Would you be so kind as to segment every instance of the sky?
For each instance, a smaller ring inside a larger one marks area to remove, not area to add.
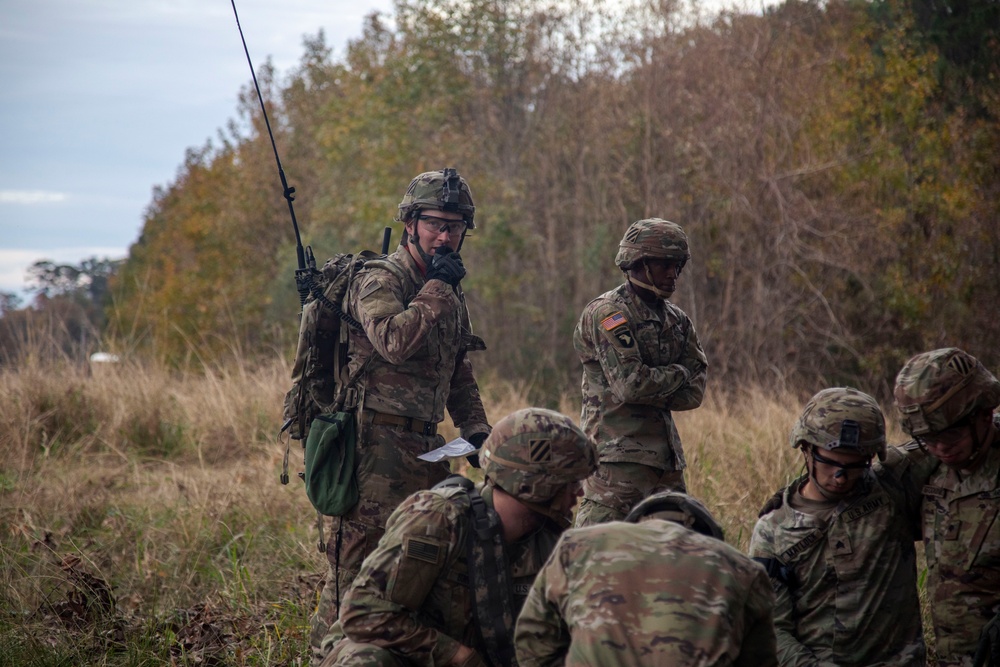
[[[123,258],[138,238],[154,187],[172,183],[188,149],[200,147],[237,115],[238,93],[252,80],[230,0],[0,0],[0,292],[15,292],[26,301],[26,268],[43,259],[74,265],[89,257]],[[269,56],[281,75],[296,67],[304,50],[303,36],[315,36],[321,28],[337,59],[343,55],[347,40],[360,36],[364,19],[371,11],[391,12],[392,0],[236,0],[236,7],[253,64],[258,70]]]

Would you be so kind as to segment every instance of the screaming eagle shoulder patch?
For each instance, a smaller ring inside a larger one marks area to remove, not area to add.
[[[619,310],[601,321],[601,325],[611,338],[612,337],[622,348],[631,348],[634,344],[634,338],[632,333],[628,326],[628,322],[623,313]]]

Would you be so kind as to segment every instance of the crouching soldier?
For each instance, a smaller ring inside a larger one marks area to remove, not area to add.
[[[389,518],[384,536],[363,564],[360,573],[346,595],[340,618],[341,639],[336,626],[324,644],[336,643],[322,665],[385,665],[389,666],[436,665],[509,667],[514,664],[513,627],[527,591],[561,534],[570,524],[581,482],[596,469],[596,451],[591,441],[568,417],[549,410],[531,408],[518,411],[498,422],[479,454],[486,482],[480,490],[463,477],[453,476],[430,490],[418,492],[406,499]]]
[[[653,494],[638,504],[623,522],[611,522],[567,531],[536,579],[516,625],[515,642],[520,667],[612,665],[619,667],[778,667],[772,618],[774,597],[765,571],[748,557],[722,541],[723,533],[714,518],[699,502],[685,494],[667,491]]]

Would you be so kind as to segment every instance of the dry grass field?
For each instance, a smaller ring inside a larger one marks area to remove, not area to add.
[[[30,362],[0,375],[0,665],[303,665],[308,621],[324,571],[325,557],[316,551],[315,515],[294,473],[301,467],[301,450],[293,443],[291,462],[292,483],[283,487],[278,480],[284,448],[275,438],[289,369],[283,364],[205,369],[201,374],[181,374],[162,368],[126,363],[88,367]],[[689,465],[688,488],[720,517],[730,542],[745,550],[759,506],[773,491],[799,473],[799,460],[787,444],[787,432],[805,397],[751,390],[727,400],[711,388],[702,408],[677,415]],[[523,389],[487,379],[482,392],[492,422],[525,404]],[[558,404],[566,414],[579,414],[574,386]]]

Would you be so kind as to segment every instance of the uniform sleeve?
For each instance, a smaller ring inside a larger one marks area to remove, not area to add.
[[[560,611],[567,590],[565,570],[563,566],[564,550],[562,540],[556,546],[552,555],[535,579],[516,623],[514,640],[518,664],[522,667],[552,667],[562,665],[570,647],[570,633]]]
[[[773,615],[775,598],[770,581],[766,573],[761,570],[753,578],[744,607],[745,631],[739,657],[734,663],[734,667],[778,667],[777,649]]]
[[[366,336],[380,356],[390,363],[397,364],[403,363],[421,347],[428,332],[432,330],[442,315],[451,312],[460,305],[458,297],[450,285],[438,280],[427,281],[407,306],[404,299],[403,288],[398,278],[386,270],[376,268],[361,272],[351,286],[352,297],[349,301],[353,312],[364,328]]]
[[[422,492],[412,495],[395,510],[388,521],[385,534],[374,551],[365,559],[359,574],[346,595],[340,619],[345,634],[353,641],[373,644],[405,656],[415,665],[430,667],[448,662],[459,648],[461,642],[421,622],[419,611],[439,577],[452,563],[461,542],[455,505],[434,493]]]
[[[613,318],[622,311],[614,304],[599,300],[590,304],[581,317],[576,333],[574,343],[581,356],[592,356],[599,363],[611,392],[617,402],[666,407],[676,393],[686,387],[692,374],[689,369],[678,363],[665,366],[650,366],[644,362],[639,351],[632,325],[626,318],[620,323]]]
[[[447,402],[447,409],[455,424],[460,430],[460,435],[466,439],[478,433],[489,433],[491,429],[482,402],[478,385],[474,375],[472,364],[464,344],[459,351],[450,386],[450,390]],[[471,334],[472,330],[471,323],[467,308],[463,300],[461,324],[464,338],[466,333]]]
[[[707,358],[702,348],[696,331],[692,323],[685,316],[684,323],[687,330],[687,336],[683,354],[679,363],[691,372],[687,383],[673,394],[668,407],[673,411],[693,410],[701,405],[705,392],[708,366]]]
[[[794,618],[794,606],[788,583],[773,576],[769,578],[774,597],[773,625],[778,657],[782,667],[817,667],[821,664],[811,650],[799,642],[796,633],[796,624]],[[764,515],[755,526],[749,549],[750,556],[756,559],[775,559],[774,546],[774,528],[769,520],[770,515]]]

